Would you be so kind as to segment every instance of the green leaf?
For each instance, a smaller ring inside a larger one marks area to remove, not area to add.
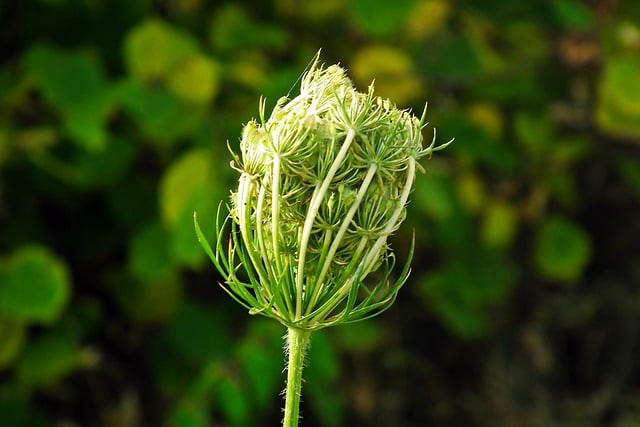
[[[514,122],[515,132],[519,142],[523,145],[528,152],[538,155],[545,155],[548,151],[553,142],[553,129],[549,118],[546,116],[535,115],[528,112],[521,111],[516,114]]]
[[[491,327],[488,317],[489,313],[488,308],[504,300],[514,285],[517,277],[517,271],[512,263],[500,255],[491,253],[478,248],[473,249],[467,244],[467,252],[459,253],[455,258],[442,268],[426,275],[419,283],[419,290],[420,294],[446,326],[459,335],[469,338],[479,338],[490,332]]]
[[[327,383],[338,378],[340,371],[340,364],[336,352],[327,338],[325,331],[313,333],[312,343],[308,351],[309,363],[307,369],[307,375],[311,383],[313,378],[317,378],[317,383],[328,385]]]
[[[372,350],[379,346],[383,336],[378,319],[374,318],[364,322],[358,322],[342,325],[338,328],[332,331],[339,343],[339,347],[346,350],[353,351],[367,352]]]
[[[434,173],[430,173],[425,177],[420,176],[416,179],[420,181],[416,187],[413,197],[413,203],[424,213],[434,218],[441,220],[451,217],[455,208],[455,202],[450,180],[446,177],[437,175]]]
[[[27,70],[34,78],[45,100],[58,109],[63,116],[64,128],[70,137],[81,147],[91,150],[100,150],[105,146],[107,138],[105,127],[105,121],[113,103],[110,88],[105,81],[102,70],[97,63],[87,56],[77,52],[71,52],[45,45],[34,45],[25,55],[25,65]]]
[[[230,319],[224,310],[207,307],[186,300],[181,306],[169,325],[166,332],[170,343],[178,355],[193,366],[199,366],[226,355],[231,348],[231,339],[229,335],[231,331]]]
[[[348,0],[349,7],[357,23],[364,31],[373,36],[387,36],[394,32],[406,19],[416,2],[415,0],[397,0],[393,1],[381,0]]]
[[[586,157],[591,152],[592,144],[592,140],[587,137],[555,137],[553,146],[549,156],[551,160],[559,164],[564,165],[574,163]]]
[[[458,335],[467,339],[475,339],[483,337],[489,333],[491,328],[485,313],[479,306],[448,298],[438,298],[433,301],[431,306],[435,313],[448,328]],[[438,277],[432,277],[430,286],[437,286]]]
[[[305,374],[306,382],[303,390],[318,417],[321,421],[321,425],[333,427],[343,426],[343,411],[344,399],[340,393],[336,393],[335,382],[340,374],[340,365],[338,355],[327,338],[326,331],[318,331],[313,334],[311,344],[308,353],[309,362]]]
[[[74,180],[69,184],[87,187],[94,187],[109,186],[115,183],[126,173],[132,162],[135,152],[135,144],[131,141],[122,139],[115,137],[110,137],[107,144],[104,149],[98,152],[82,150],[77,157],[73,159]]]
[[[44,427],[50,425],[39,412],[37,408],[31,405],[26,397],[21,393],[17,393],[11,390],[7,390],[7,388],[3,388],[0,392],[0,425],[4,426],[19,427]]]
[[[57,319],[66,306],[70,295],[70,283],[69,274],[63,261],[44,247],[34,246],[23,246],[0,264],[0,317],[29,322],[50,323]]]
[[[217,383],[216,398],[217,406],[231,425],[240,427],[249,426],[250,424],[251,405],[246,396],[246,391],[237,377],[225,376]]]
[[[84,189],[91,188],[103,188],[118,182],[129,168],[134,157],[136,146],[130,141],[114,137],[109,137],[106,146],[100,151],[77,150],[72,154],[66,154],[64,159],[52,157],[42,161],[41,166],[47,166],[49,172],[54,174],[72,186]],[[35,155],[31,158],[39,158]]]
[[[259,21],[252,18],[245,7],[235,3],[229,3],[220,7],[211,23],[210,38],[211,43],[217,49],[231,51],[248,48],[258,48],[265,49],[271,52],[275,51],[279,51],[285,48],[289,40],[289,35],[284,28],[274,25],[265,24],[264,21]]]
[[[178,30],[161,20],[153,18],[141,23],[130,31],[124,42],[124,59],[130,74],[139,81],[150,82],[163,79],[169,76],[184,59],[197,52],[197,44],[188,34]]]
[[[131,115],[145,134],[156,142],[168,144],[174,142],[179,138],[191,135],[202,121],[205,110],[201,105],[184,102],[163,88],[143,85],[138,82],[129,80],[120,85],[119,92],[125,111]]]
[[[535,254],[535,264],[540,274],[549,279],[572,283],[579,279],[588,263],[592,250],[589,237],[582,229],[572,222],[566,219],[557,217],[549,219],[542,225],[537,238]]]
[[[86,105],[81,107],[73,107],[67,111],[65,119],[64,128],[68,135],[82,147],[92,151],[99,151],[103,149],[107,143],[108,134],[104,127],[104,123],[109,101],[105,100],[97,100],[92,104],[88,99]]]
[[[48,386],[53,384],[79,367],[82,359],[80,350],[68,338],[57,332],[52,332],[33,340],[27,347],[17,366],[16,371],[17,377],[20,384],[29,388],[36,386]]]
[[[195,404],[189,402],[180,404],[172,413],[170,426],[175,427],[206,427],[210,425],[210,420],[209,409],[206,405],[199,402]]]
[[[629,57],[610,58],[606,62],[602,78],[600,82],[598,103],[596,109],[596,117],[598,125],[605,131],[618,136],[631,138],[636,141],[640,134],[640,77],[640,58],[636,56],[627,56]]]
[[[497,171],[511,171],[518,166],[518,158],[513,144],[508,144],[497,138],[477,123],[477,119],[470,117],[461,111],[444,115],[436,119],[438,135],[446,135],[445,139],[455,136],[455,142],[449,146],[447,150],[475,163],[485,165]]]
[[[592,11],[583,3],[577,0],[553,0],[551,3],[553,13],[560,24],[565,27],[573,30],[586,31],[592,28],[595,22],[595,21]]]
[[[145,281],[152,281],[161,279],[173,275],[174,264],[171,258],[169,250],[169,243],[170,239],[169,235],[163,227],[158,223],[151,223],[141,228],[136,234],[130,244],[129,255],[129,268],[134,275],[140,280]]]
[[[280,325],[267,319],[257,319],[249,323],[249,330],[239,346],[237,359],[242,365],[251,395],[255,401],[255,407],[260,411],[268,410],[273,405],[273,397],[278,394],[278,390],[282,385],[282,338],[282,329]]]
[[[183,286],[179,277],[174,270],[165,276],[142,280],[134,280],[124,272],[118,271],[109,276],[108,281],[116,301],[124,312],[133,320],[140,323],[147,322],[164,322],[173,315],[182,302]]]
[[[475,96],[481,99],[487,99],[499,102],[518,102],[522,103],[525,100],[530,102],[540,99],[542,93],[540,90],[539,83],[536,81],[537,75],[532,73],[524,72],[518,69],[502,73],[497,73],[486,80],[482,85],[472,86],[471,88]]]
[[[619,172],[635,192],[640,197],[640,163],[637,159],[633,159],[622,155],[617,158],[617,167]]]
[[[141,226],[147,223],[150,218],[157,216],[157,185],[156,178],[150,174],[134,173],[121,180],[105,188],[106,195],[108,202],[108,211],[112,218],[120,224],[130,228]]]
[[[463,79],[470,79],[476,76],[483,70],[481,58],[477,48],[467,36],[460,35],[444,39],[438,44],[433,46],[421,70],[429,76],[452,80]]]

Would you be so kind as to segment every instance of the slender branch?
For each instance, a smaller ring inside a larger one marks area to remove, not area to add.
[[[369,252],[365,260],[366,272],[368,272],[373,266],[382,247],[386,242],[388,236],[397,225],[400,216],[405,207],[409,197],[415,177],[415,173],[416,163],[414,158],[410,157],[408,160],[408,165],[407,176],[401,196],[397,206],[387,224],[381,236],[376,241],[372,248]]]
[[[304,266],[306,258],[307,247],[313,224],[319,209],[320,205],[324,199],[325,195],[330,184],[339,168],[345,159],[348,151],[356,135],[355,129],[349,129],[342,146],[333,162],[318,191],[314,193],[308,209],[301,237],[298,265],[298,272],[296,288],[296,320],[302,316],[302,306]]]
[[[313,310],[320,289],[338,248],[347,230],[367,191],[377,171],[377,165],[372,164],[367,172],[367,174],[349,210],[346,215],[342,220],[341,226],[337,233],[327,254],[324,259],[322,270],[315,279],[317,284],[306,310],[305,314],[309,314]]]
[[[280,211],[280,158],[278,154],[276,154],[273,159],[272,174],[272,216],[271,220],[272,226],[272,248],[274,256],[275,267],[279,276],[282,272],[282,263],[279,251],[279,237],[278,229],[280,225],[279,221]]]

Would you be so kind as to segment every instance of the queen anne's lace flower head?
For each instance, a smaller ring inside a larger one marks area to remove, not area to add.
[[[231,239],[226,249],[219,229],[215,254],[197,229],[201,242],[225,279],[225,289],[251,312],[275,318],[286,326],[311,330],[374,316],[390,306],[409,274],[409,261],[394,283],[389,281],[395,258],[386,241],[405,218],[407,202],[414,182],[418,159],[447,145],[422,147],[423,114],[420,119],[374,95],[373,85],[364,93],[358,92],[339,65],[323,68],[316,60],[301,80],[300,94],[292,99],[281,98],[267,120],[265,116],[265,102],[261,102],[260,119],[251,121],[244,127],[238,155],[232,165],[240,172],[238,187],[232,194],[230,211]]]

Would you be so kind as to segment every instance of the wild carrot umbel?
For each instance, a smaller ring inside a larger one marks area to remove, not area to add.
[[[413,245],[409,250],[408,261],[394,281],[395,256],[387,241],[405,218],[406,208],[421,158],[448,145],[434,146],[435,137],[426,149],[422,145],[425,111],[419,118],[374,95],[373,83],[365,94],[357,91],[339,65],[322,68],[317,57],[301,80],[300,94],[293,98],[281,98],[267,119],[264,99],[260,103],[260,118],[245,124],[240,143],[240,153],[233,155],[232,167],[240,173],[237,189],[232,192],[229,213],[221,221],[219,209],[213,250],[196,223],[196,230],[200,243],[225,280],[223,288],[252,314],[259,314],[276,319],[288,328],[288,371],[284,426],[297,426],[302,364],[311,331],[322,328],[372,317],[389,308],[409,274]],[[225,240],[229,228],[230,238]]]

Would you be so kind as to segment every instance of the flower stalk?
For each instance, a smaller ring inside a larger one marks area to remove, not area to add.
[[[287,337],[286,351],[288,355],[287,368],[287,379],[285,393],[285,405],[284,412],[283,427],[298,427],[300,401],[302,386],[302,374],[306,352],[308,348],[311,331],[292,328],[288,328]]]
[[[373,317],[389,308],[409,274],[414,243],[409,250],[407,263],[393,281],[395,256],[387,241],[402,223],[421,158],[448,145],[434,146],[436,134],[427,149],[421,145],[426,112],[419,118],[374,95],[373,84],[365,94],[356,90],[341,67],[334,65],[324,68],[316,58],[301,80],[300,94],[293,98],[281,97],[268,119],[265,113],[265,101],[261,101],[259,119],[250,121],[243,129],[239,154],[233,153],[232,167],[240,173],[237,189],[232,192],[228,215],[222,215],[219,208],[213,249],[195,221],[196,233],[203,248],[224,278],[223,289],[252,314],[259,314],[276,319],[288,329],[288,367],[284,427],[297,426],[303,362],[311,332],[323,328]]]

